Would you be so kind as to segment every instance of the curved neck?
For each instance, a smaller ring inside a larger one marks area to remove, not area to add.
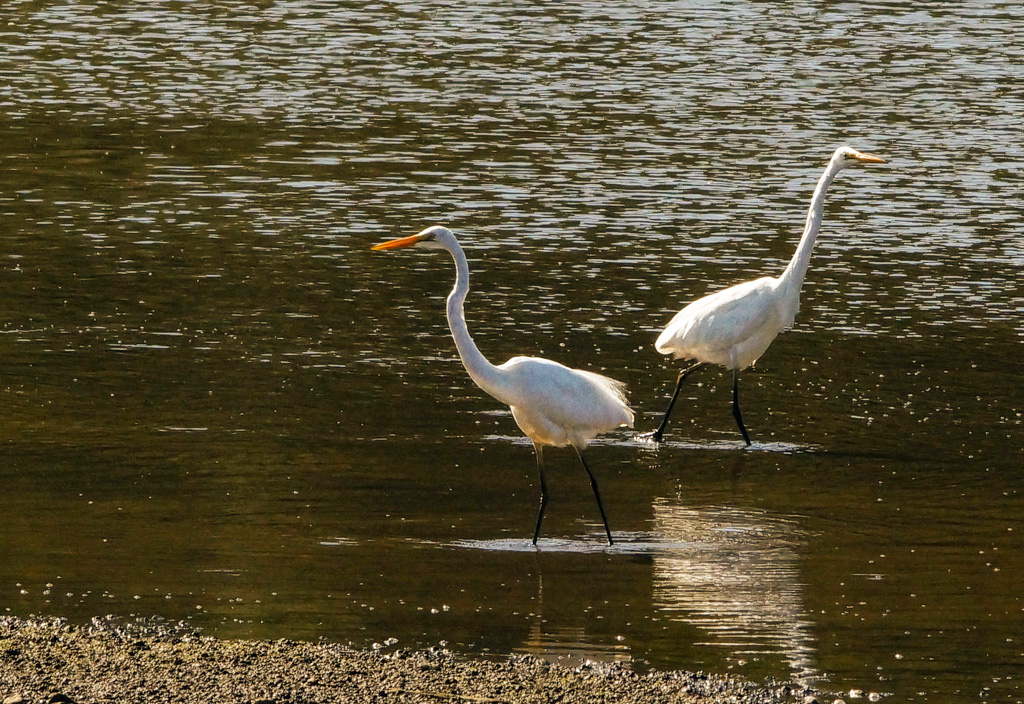
[[[823,208],[826,191],[837,174],[844,167],[841,158],[833,157],[826,169],[819,179],[812,197],[803,234],[794,255],[778,281],[785,286],[792,286],[799,290],[806,274],[809,264],[810,258],[823,217]]]
[[[463,306],[469,290],[469,274],[468,263],[461,247],[457,243],[449,250],[456,267],[456,280],[453,288],[447,299],[447,320],[459,354],[465,368],[475,383],[485,391],[500,400],[504,400],[499,396],[502,386],[500,373],[496,366],[490,363],[478,349],[469,333],[465,318]]]

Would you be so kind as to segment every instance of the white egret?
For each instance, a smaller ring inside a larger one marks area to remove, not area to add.
[[[559,447],[570,445],[574,448],[589,478],[604,525],[609,546],[613,542],[596,480],[583,456],[583,451],[596,434],[622,426],[632,427],[634,416],[626,401],[624,385],[600,374],[568,367],[542,358],[517,356],[500,365],[491,364],[476,346],[468,331],[463,307],[469,288],[469,270],[465,254],[452,232],[442,226],[432,226],[414,235],[377,244],[371,249],[382,250],[409,247],[446,250],[453,258],[456,269],[456,282],[447,300],[447,320],[460,357],[471,378],[479,387],[498,400],[510,406],[513,417],[519,427],[534,443],[542,494],[532,543],[537,543],[548,498],[542,451],[545,445]]]
[[[732,412],[747,445],[752,444],[742,418],[738,397],[738,373],[754,364],[778,334],[792,325],[799,308],[799,295],[822,219],[825,194],[836,175],[844,168],[859,163],[884,163],[883,159],[843,146],[835,151],[813,193],[803,234],[788,266],[779,277],[765,277],[735,285],[692,302],[675,315],[659,336],[655,345],[658,352],[673,355],[677,359],[696,359],[697,363],[684,369],[678,376],[674,393],[659,428],[645,436],[657,442],[661,440],[684,380],[693,372],[710,363],[721,365],[733,371]]]

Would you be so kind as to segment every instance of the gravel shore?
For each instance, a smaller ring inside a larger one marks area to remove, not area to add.
[[[203,636],[186,628],[157,623],[122,623],[98,618],[89,626],[73,626],[56,619],[0,619],[0,701],[9,704],[24,702],[108,702],[153,704],[163,702],[222,702],[271,704],[388,702],[395,703],[483,702],[591,704],[595,702],[766,704],[832,700],[796,684],[755,684],[731,677],[678,671],[639,674],[622,665],[589,664],[574,668],[559,666],[531,656],[513,656],[503,663],[462,658],[446,650],[357,650],[339,644],[286,641],[229,641]]]

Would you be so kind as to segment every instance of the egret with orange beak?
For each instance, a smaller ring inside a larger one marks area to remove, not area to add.
[[[597,434],[622,426],[632,427],[634,414],[627,404],[623,384],[597,373],[572,368],[541,358],[517,356],[500,365],[492,365],[479,350],[469,334],[464,313],[464,304],[469,288],[469,271],[466,257],[455,236],[446,227],[432,226],[414,235],[377,244],[371,249],[386,250],[409,247],[447,251],[454,260],[456,271],[455,285],[447,299],[447,320],[460,357],[469,375],[480,388],[509,407],[519,428],[533,441],[540,480],[541,496],[533,539],[536,546],[548,499],[542,450],[544,446],[573,446],[589,478],[602,520],[609,546],[613,542],[596,479],[584,459],[583,451]]]

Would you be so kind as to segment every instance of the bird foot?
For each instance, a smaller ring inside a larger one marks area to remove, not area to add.
[[[638,440],[655,443],[659,443],[662,441],[663,433],[659,430],[652,431],[643,433],[639,433],[635,436]]]

